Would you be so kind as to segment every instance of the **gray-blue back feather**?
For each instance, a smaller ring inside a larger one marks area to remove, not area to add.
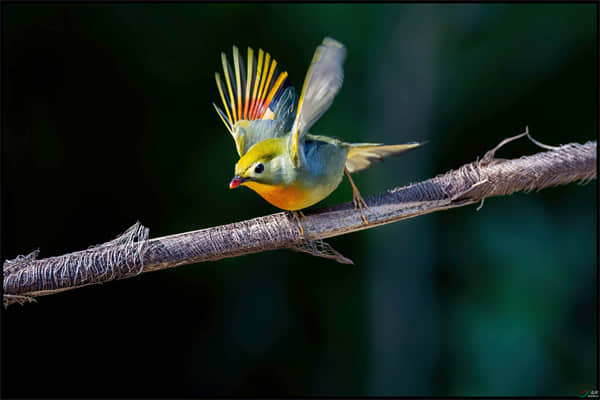
[[[321,181],[330,181],[330,176],[339,176],[341,179],[348,152],[348,148],[336,144],[334,140],[328,141],[322,141],[320,136],[315,136],[307,135],[302,148],[306,162],[306,175],[305,179],[310,179],[316,182]]]

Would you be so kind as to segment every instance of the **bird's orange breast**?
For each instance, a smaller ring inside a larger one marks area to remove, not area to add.
[[[278,208],[286,210],[299,210],[310,206],[323,199],[321,198],[316,198],[315,193],[309,189],[303,188],[296,184],[286,186],[284,185],[270,185],[252,181],[248,181],[243,184],[256,192],[267,201]]]

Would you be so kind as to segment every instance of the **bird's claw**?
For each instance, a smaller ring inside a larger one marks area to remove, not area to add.
[[[353,193],[353,197],[354,209],[357,210],[359,209],[361,214],[362,219],[365,225],[368,225],[368,221],[363,210],[365,208],[371,212],[371,210],[365,201],[362,197],[357,187],[354,183],[347,169],[344,170],[349,180],[352,187]]]
[[[301,217],[306,220],[306,216],[301,212],[303,211],[292,211],[292,214],[294,218],[298,224],[300,231],[300,235],[303,236],[304,236],[304,230],[300,220],[300,216]]]
[[[355,210],[359,209],[361,214],[362,219],[365,225],[368,225],[368,221],[363,210],[365,208],[370,211],[371,211],[367,204],[358,191],[354,193],[353,200],[355,206]]]

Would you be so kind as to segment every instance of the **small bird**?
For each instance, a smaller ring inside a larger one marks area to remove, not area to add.
[[[303,216],[302,210],[326,198],[338,187],[345,173],[351,183],[355,209],[359,209],[364,223],[369,224],[362,208],[369,208],[349,174],[369,168],[374,161],[382,161],[384,157],[401,154],[424,144],[416,142],[394,145],[384,145],[376,143],[348,143],[331,137],[314,135],[307,132],[331,105],[343,82],[343,65],[346,55],[345,47],[334,39],[326,37],[316,50],[306,76],[300,97],[297,97],[294,87],[289,84],[287,72],[277,72],[277,62],[260,48],[255,59],[253,48],[248,48],[246,67],[237,47],[233,46],[233,70],[230,65],[225,54],[221,53],[224,78],[224,83],[219,73],[214,74],[225,112],[213,103],[214,107],[234,139],[240,159],[235,166],[235,175],[229,184],[230,190],[244,185],[255,191],[267,201],[278,208],[293,211],[302,235],[303,229],[297,213]]]

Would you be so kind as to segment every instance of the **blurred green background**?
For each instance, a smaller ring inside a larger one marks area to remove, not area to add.
[[[249,189],[231,191],[227,188],[237,157],[233,142],[210,103],[218,100],[213,73],[220,69],[220,51],[231,52],[231,45],[261,47],[274,55],[299,90],[314,49],[329,34],[348,46],[344,85],[333,105],[311,131],[348,140],[394,143],[429,139],[426,147],[356,175],[355,181],[365,196],[428,178],[479,158],[503,139],[519,133],[528,125],[534,138],[551,145],[594,140],[597,134],[596,4],[287,4],[3,4],[2,147],[2,259],[40,249],[40,257],[59,255],[110,240],[138,220],[156,237],[238,221],[278,211]],[[582,186],[576,184],[488,200],[479,212],[473,205],[328,240],[334,247],[356,263],[355,267],[284,250],[183,267],[40,298],[38,303],[2,310],[3,396],[133,396],[269,395],[520,396],[575,395],[584,389],[598,389],[597,226],[597,182]],[[497,156],[509,158],[541,151],[524,138],[503,148]],[[346,181],[322,205],[351,201],[351,188]]]

